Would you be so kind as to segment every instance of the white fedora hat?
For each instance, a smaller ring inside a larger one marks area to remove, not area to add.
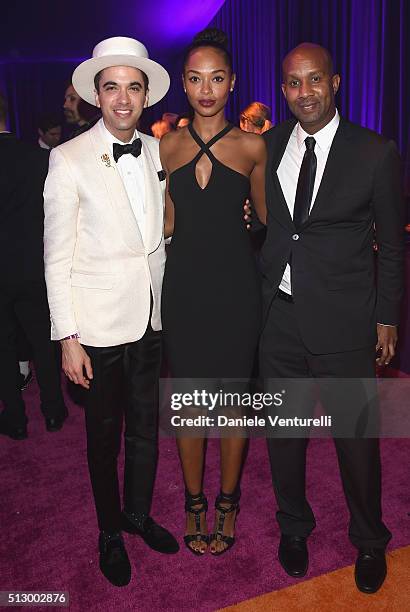
[[[95,93],[94,78],[97,73],[105,68],[116,66],[128,66],[138,68],[148,76],[149,86],[148,106],[152,106],[164,97],[170,87],[170,79],[166,70],[159,64],[149,58],[147,49],[142,43],[134,39],[126,37],[112,37],[97,44],[93,50],[92,58],[81,63],[75,70],[72,77],[73,86],[81,98],[95,106]]]

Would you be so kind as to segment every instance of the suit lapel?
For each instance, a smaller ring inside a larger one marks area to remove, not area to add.
[[[153,252],[158,246],[162,238],[163,230],[163,201],[161,188],[157,170],[148,145],[145,141],[144,135],[140,134],[141,139],[143,144],[141,153],[144,166],[145,188],[146,227],[145,250],[149,253]]]
[[[131,250],[138,252],[144,252],[144,247],[141,234],[121,177],[118,171],[117,166],[112,155],[112,149],[103,136],[100,121],[88,131],[93,145],[98,170],[102,179],[106,186],[110,201],[119,218],[124,241]]]
[[[316,197],[309,216],[304,225],[308,225],[320,211],[323,205],[325,205],[331,192],[334,188],[340,176],[340,169],[346,165],[346,142],[349,138],[349,130],[347,122],[340,118],[340,122],[331,146],[322,178]]]
[[[287,225],[291,225],[293,228],[293,221],[285,198],[280,183],[277,173],[277,171],[283,156],[291,134],[297,121],[290,121],[283,132],[282,136],[279,141],[272,154],[270,172],[273,185],[274,200],[278,202],[282,213],[282,217]]]

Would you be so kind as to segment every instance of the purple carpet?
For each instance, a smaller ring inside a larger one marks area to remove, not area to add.
[[[217,559],[208,554],[203,558],[194,557],[183,545],[183,487],[174,440],[161,440],[159,469],[154,499],[153,516],[176,535],[181,543],[181,551],[176,555],[168,556],[153,552],[138,538],[124,534],[133,570],[130,586],[120,589],[111,586],[100,573],[98,564],[96,523],[87,469],[82,409],[68,401],[70,415],[62,431],[53,434],[47,433],[40,411],[37,385],[33,384],[25,393],[29,423],[29,439],[23,442],[0,438],[1,475],[0,496],[1,535],[0,554],[0,590],[69,591],[70,610],[128,610],[148,612],[186,610],[211,611],[296,583],[280,569],[276,556],[279,535],[275,520],[275,505],[271,485],[265,443],[261,440],[251,442],[242,484],[242,508],[237,523],[238,541],[231,552]],[[308,462],[308,495],[317,518],[317,527],[310,540],[310,569],[306,579],[354,563],[355,551],[347,539],[348,516],[341,487],[333,443],[328,440],[315,440],[310,443]],[[382,441],[384,493],[384,520],[393,533],[390,550],[410,543],[409,457],[410,443],[408,439]],[[208,448],[205,490],[212,500],[218,489],[218,454],[216,441],[212,441]]]

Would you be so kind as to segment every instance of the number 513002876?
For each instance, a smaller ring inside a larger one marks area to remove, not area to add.
[[[40,592],[34,591],[0,591],[0,606],[45,606],[49,605],[55,606],[68,607],[69,603],[69,595],[67,592],[47,591]]]

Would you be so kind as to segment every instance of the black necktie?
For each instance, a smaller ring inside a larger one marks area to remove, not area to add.
[[[124,145],[117,143],[113,143],[113,156],[116,163],[120,157],[125,154],[131,154],[135,157],[138,157],[141,153],[142,144],[140,138],[136,138],[132,143]]]
[[[313,193],[317,164],[317,159],[314,150],[316,142],[313,137],[306,137],[305,142],[306,150],[303,159],[299,174],[295,199],[293,219],[296,229],[299,230],[301,226],[308,218]]]

